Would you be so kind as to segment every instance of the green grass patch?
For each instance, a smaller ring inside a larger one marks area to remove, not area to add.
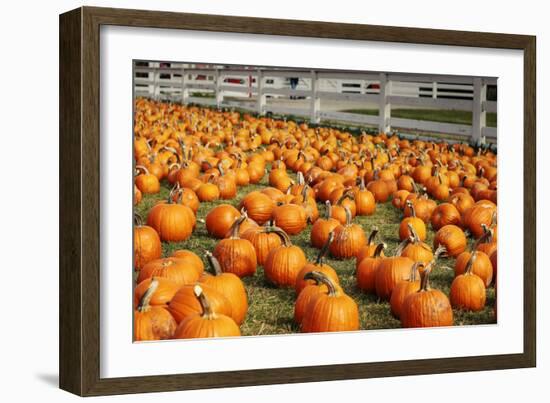
[[[392,109],[391,113],[392,117],[398,118],[447,123],[471,125],[472,123],[472,112],[468,111],[448,110],[422,109]],[[343,112],[369,115],[378,116],[378,109],[349,109],[341,111]],[[497,113],[487,112],[487,127],[496,127],[497,123]]]
[[[255,276],[243,279],[249,297],[249,311],[241,330],[243,335],[262,335],[298,333],[300,328],[293,322],[295,295],[294,289],[275,288],[264,280],[263,267],[259,267]],[[361,329],[366,330],[400,328],[400,321],[391,316],[389,303],[379,300],[376,296],[363,293],[357,289],[355,277],[355,260],[337,260],[329,257],[326,262],[337,271],[344,290],[357,302],[360,312]],[[395,208],[389,203],[379,204],[374,215],[354,218],[354,222],[361,225],[368,234],[373,226],[378,226],[380,231],[377,240],[386,242],[388,246],[387,256],[393,254],[399,243],[398,234],[398,226],[402,218],[401,211]],[[189,249],[201,256],[207,265],[204,255],[205,250],[212,251],[218,241],[208,235],[204,224],[199,221],[191,238],[183,242],[173,243],[163,243],[163,256],[168,256],[177,249]],[[495,301],[494,288],[487,289],[487,306],[483,311],[475,313],[467,313],[455,310],[454,317],[455,325],[475,325],[495,323],[493,309]],[[454,259],[440,259],[433,271],[431,277],[431,286],[441,290],[448,295],[454,272],[448,269],[454,267]],[[232,200],[221,200],[210,203],[201,203],[197,215],[197,219],[204,219],[209,211],[217,205],[224,203],[235,205],[249,192],[267,186],[267,174],[260,184],[247,186],[239,188],[237,197]],[[153,195],[144,195],[143,200],[135,209],[144,219],[154,203],[168,196],[169,188],[168,183],[163,183],[160,194]],[[301,233],[292,237],[292,241],[303,249],[309,260],[314,260],[319,250],[310,246],[310,236],[311,224]],[[433,241],[434,231],[428,230],[427,243],[431,245]],[[325,207],[318,205],[322,215]]]

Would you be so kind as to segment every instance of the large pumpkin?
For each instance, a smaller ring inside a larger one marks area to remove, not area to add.
[[[141,218],[136,215],[136,220],[134,228],[134,267],[138,270],[142,268],[147,262],[160,258],[162,254],[161,242],[158,234],[155,229],[149,226],[141,224]]]
[[[321,248],[325,244],[330,232],[340,225],[340,222],[332,217],[332,207],[330,201],[325,202],[326,206],[326,210],[325,217],[320,219],[316,220],[311,229],[311,233],[310,237],[312,246],[316,248]]]
[[[204,294],[202,286],[196,285],[193,291],[196,298],[200,306],[200,312],[194,313],[189,315],[180,322],[173,336],[176,339],[200,338],[221,337],[233,337],[241,335],[239,327],[231,317],[217,311],[213,307],[209,298]]]
[[[205,220],[206,228],[209,234],[219,239],[224,238],[233,224],[242,214],[234,207],[228,204],[220,204],[209,211]]]
[[[325,275],[320,272],[315,271],[306,274],[305,279],[314,279],[327,286],[327,292],[321,292],[314,295],[308,304],[303,316],[301,327],[302,332],[320,332],[343,331],[351,331],[359,329],[359,313],[357,305],[353,299],[347,295],[338,287]]]
[[[178,324],[187,317],[195,314],[199,314],[203,312],[201,305],[197,299],[194,290],[195,285],[186,285],[181,287],[168,304],[168,309],[176,321]],[[230,302],[224,295],[207,285],[202,284],[201,288],[207,297],[214,312],[226,315],[231,318],[232,314],[232,307]]]
[[[392,257],[382,258],[378,265],[375,277],[375,286],[376,294],[381,298],[385,300],[389,300],[392,292],[398,282],[409,279],[410,273],[410,269],[414,262],[412,259],[400,256],[394,256]]]
[[[153,280],[149,285],[146,291],[143,295],[134,313],[134,341],[140,341],[161,340],[171,338],[175,331],[177,324],[171,314],[167,311],[163,305],[150,305],[150,301],[158,286],[158,280]]]
[[[335,233],[331,232],[328,239],[323,247],[319,252],[315,261],[313,262],[308,262],[302,269],[297,276],[295,287],[296,295],[299,295],[300,293],[307,285],[313,284],[316,282],[313,280],[308,280],[304,279],[305,275],[309,272],[313,271],[317,271],[322,273],[329,277],[331,280],[337,284],[339,284],[338,276],[335,270],[331,266],[327,265],[324,261],[330,245],[334,238],[334,234]]]
[[[375,283],[378,266],[382,259],[383,249],[385,248],[385,244],[381,243],[377,245],[373,255],[365,257],[361,260],[357,259],[356,274],[357,284],[358,288],[367,293],[374,293],[376,288]]]
[[[359,253],[361,247],[366,243],[367,239],[365,234],[361,226],[352,223],[351,211],[346,207],[345,209],[346,215],[346,224],[338,226],[334,230],[334,240],[330,245],[330,252],[334,257],[344,259],[354,257]]]
[[[232,273],[240,277],[251,276],[255,274],[257,265],[256,252],[251,242],[245,239],[240,238],[239,233],[239,228],[241,224],[247,217],[242,216],[234,222],[231,228],[231,237],[223,239],[215,246],[213,254],[219,262],[223,272]]]
[[[245,196],[239,205],[246,210],[248,216],[259,224],[262,224],[270,220],[275,204],[273,200],[265,194],[258,191],[253,191]]]
[[[455,277],[465,273],[469,267],[472,272],[483,280],[485,287],[487,287],[492,283],[493,277],[493,269],[490,258],[484,252],[477,250],[478,251],[468,252],[466,251],[457,256],[455,264]]]
[[[474,273],[473,267],[477,259],[478,254],[481,254],[482,252],[473,253],[468,260],[465,270],[463,273],[456,276],[451,285],[450,294],[450,301],[452,306],[457,309],[472,311],[481,311],[485,307],[486,297],[486,292],[485,283],[483,279]]]
[[[301,232],[307,226],[307,215],[305,210],[302,206],[294,204],[284,204],[275,207],[273,210],[273,220],[277,226],[283,229],[288,235],[295,235]]]
[[[270,230],[281,236],[282,244],[271,251],[267,257],[264,267],[264,274],[269,282],[277,286],[290,287],[295,287],[298,274],[306,264],[306,258],[302,249],[297,246],[293,245],[287,234],[281,228],[275,227]]]
[[[189,207],[179,204],[175,204],[170,196],[167,201],[156,204],[150,211],[147,220],[147,224],[156,230],[161,240],[167,242],[180,242],[190,238],[196,223],[196,218],[193,212]]]
[[[462,229],[455,225],[450,224],[444,226],[437,231],[434,238],[434,247],[436,248],[440,246],[440,245],[445,247],[447,255],[452,257],[456,257],[466,249],[467,243],[466,237]]]
[[[212,274],[206,273],[201,277],[200,282],[207,285],[213,289],[219,292],[227,298],[231,304],[232,310],[232,317],[238,325],[242,324],[246,316],[248,308],[248,300],[245,288],[240,278],[232,273],[224,273],[218,261],[211,253],[207,251],[206,256],[208,260]]]
[[[419,291],[413,293],[407,296],[403,302],[401,312],[401,320],[402,326],[407,328],[426,327],[453,326],[453,311],[449,300],[445,294],[439,290],[430,288],[429,283],[429,275],[432,268],[428,268],[421,273],[421,283]]]

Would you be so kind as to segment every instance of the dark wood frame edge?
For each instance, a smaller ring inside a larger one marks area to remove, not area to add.
[[[288,383],[352,379],[531,367],[536,366],[536,40],[534,36],[426,29],[286,20],[87,7],[83,7],[60,15],[60,292],[60,388],[84,396]],[[112,25],[311,37],[515,49],[524,50],[524,337],[524,352],[520,354],[319,366],[122,378],[99,378],[99,195],[99,29],[101,25]]]

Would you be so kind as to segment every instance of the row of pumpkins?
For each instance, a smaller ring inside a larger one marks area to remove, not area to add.
[[[248,310],[247,294],[241,278],[254,275],[258,265],[263,266],[266,280],[279,287],[294,287],[296,291],[295,320],[303,332],[359,330],[359,311],[356,303],[339,285],[338,273],[323,260],[327,254],[339,259],[355,259],[357,287],[390,302],[392,312],[405,327],[449,326],[453,324],[453,308],[478,311],[485,308],[486,288],[494,282],[497,267],[496,208],[496,155],[464,145],[405,140],[383,134],[354,136],[333,128],[311,128],[304,124],[138,99],[136,103],[135,146],[136,169],[134,203],[140,203],[142,193],[159,193],[161,180],[174,186],[168,197],[150,209],[145,226],[136,217],[134,265],[138,273],[135,291],[135,340],[236,336]],[[238,187],[260,182],[267,174],[269,186],[249,193],[239,201],[239,209],[229,204],[221,204],[210,210],[205,219],[205,226],[210,236],[220,239],[212,253],[205,254],[211,270],[206,272],[201,258],[191,251],[181,250],[166,258],[162,258],[161,242],[181,242],[191,237],[197,222],[196,213],[201,202],[235,198]],[[402,242],[393,256],[384,256],[385,244],[375,242],[376,228],[368,237],[361,226],[353,222],[355,216],[375,214],[376,203],[390,202],[404,213],[398,235]],[[438,258],[442,255],[455,258],[455,275],[449,296],[429,286],[429,276]],[[311,244],[320,250],[316,261],[308,262],[302,249],[292,243],[290,236],[301,233],[310,223],[311,227]],[[436,231],[433,247],[425,243],[428,224]],[[468,251],[467,236],[477,239]],[[323,217],[319,211],[320,203],[325,204]]]

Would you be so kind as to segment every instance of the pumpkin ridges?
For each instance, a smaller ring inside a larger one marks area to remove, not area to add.
[[[255,275],[257,265],[256,252],[252,244],[248,240],[240,238],[239,233],[239,227],[246,218],[245,216],[242,216],[234,222],[230,230],[232,234],[230,238],[220,240],[214,249],[213,254],[219,262],[223,271],[232,273],[240,277]]]
[[[200,308],[200,313],[191,314],[180,322],[174,334],[174,338],[194,338],[217,337],[233,337],[241,335],[240,330],[236,323],[227,315],[219,313],[213,309],[210,299],[206,295],[202,287],[196,285],[193,290],[194,295],[198,301]]]

